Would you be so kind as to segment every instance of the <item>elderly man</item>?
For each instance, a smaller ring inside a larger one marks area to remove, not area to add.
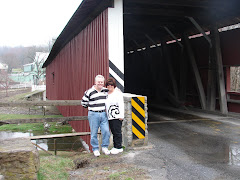
[[[102,75],[97,75],[95,78],[95,85],[94,85],[84,93],[84,96],[82,97],[82,101],[81,103],[84,108],[88,108],[88,119],[90,127],[91,133],[91,143],[93,150],[94,156],[100,156],[98,139],[97,138],[98,132],[99,126],[101,131],[102,137],[102,152],[107,155],[111,154],[110,153],[108,149],[110,134],[108,121],[105,109],[105,103],[108,92],[108,89],[104,87],[103,88],[105,79]]]

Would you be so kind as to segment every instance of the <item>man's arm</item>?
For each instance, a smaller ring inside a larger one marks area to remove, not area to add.
[[[82,98],[81,105],[85,108],[87,108],[89,104],[89,96],[87,95],[87,91],[85,91],[84,96]]]

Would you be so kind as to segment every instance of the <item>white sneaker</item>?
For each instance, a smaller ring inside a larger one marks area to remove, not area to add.
[[[109,148],[104,147],[103,146],[102,151],[105,155],[109,155],[110,153],[111,152],[107,149]]]
[[[123,148],[117,149],[118,148],[113,148],[110,150],[111,154],[117,154],[123,152]]]
[[[99,150],[94,150],[96,151],[93,151],[94,156],[96,156],[96,157],[100,156],[100,154]]]

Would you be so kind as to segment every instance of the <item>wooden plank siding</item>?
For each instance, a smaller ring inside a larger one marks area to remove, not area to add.
[[[94,78],[97,74],[101,74],[108,79],[109,73],[108,42],[108,25],[107,21],[108,13],[107,9],[96,18],[88,25],[67,44],[47,67],[46,70],[46,95],[48,100],[81,100],[84,92],[94,84]],[[87,109],[85,109],[81,106],[58,106],[59,111],[61,112],[63,116],[87,116]],[[90,132],[88,121],[86,120],[84,121],[71,121],[70,124],[74,128],[76,132]],[[90,144],[90,137],[85,137],[84,135],[83,140]]]

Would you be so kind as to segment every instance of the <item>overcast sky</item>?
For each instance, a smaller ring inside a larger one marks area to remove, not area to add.
[[[0,46],[18,46],[43,45],[47,45],[50,40],[57,37],[61,32],[77,8],[80,4],[82,0],[0,0]]]

